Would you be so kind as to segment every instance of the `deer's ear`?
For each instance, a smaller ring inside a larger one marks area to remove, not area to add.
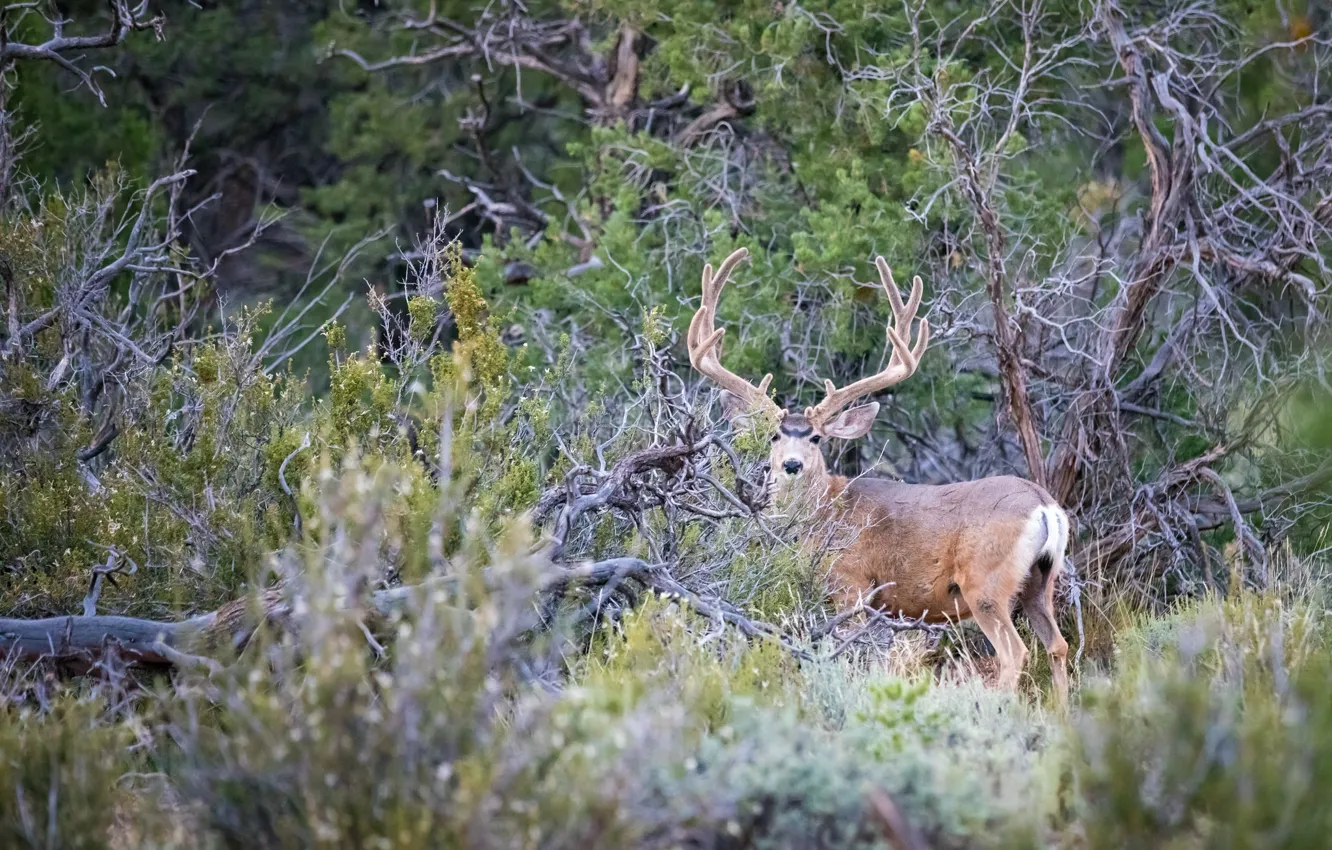
[[[738,426],[744,426],[748,418],[746,414],[750,412],[744,399],[726,390],[721,390],[720,399],[723,414],[729,421]]]
[[[826,424],[823,430],[826,436],[844,439],[854,439],[864,436],[871,428],[879,410],[879,405],[876,401],[868,404],[845,411],[830,422]]]

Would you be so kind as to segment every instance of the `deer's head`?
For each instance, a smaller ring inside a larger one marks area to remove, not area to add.
[[[844,410],[851,402],[894,385],[913,374],[929,341],[928,321],[921,319],[914,346],[907,343],[923,291],[921,277],[914,277],[909,298],[903,303],[886,260],[879,256],[875,262],[884,289],[893,308],[894,320],[886,326],[886,337],[892,353],[884,370],[840,389],[825,379],[825,399],[801,412],[780,409],[766,394],[773,375],[767,374],[757,386],[727,370],[720,362],[720,345],[726,329],[714,328],[718,297],[734,267],[749,256],[745,248],[733,252],[714,274],[711,264],[705,266],[702,281],[702,303],[691,322],[686,339],[692,367],[722,388],[723,413],[735,424],[755,416],[774,417],[778,423],[769,458],[769,482],[779,487],[799,480],[820,485],[826,484],[827,472],[821,446],[827,438],[855,439],[864,436],[871,428],[880,405],[876,402]]]

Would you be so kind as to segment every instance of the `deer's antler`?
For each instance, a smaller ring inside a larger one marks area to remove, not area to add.
[[[698,372],[741,399],[748,405],[779,413],[780,409],[767,397],[767,390],[773,376],[770,372],[756,386],[726,369],[720,362],[720,348],[725,329],[714,328],[719,295],[735,266],[748,257],[748,249],[740,248],[729,255],[714,274],[712,264],[706,264],[703,271],[701,304],[690,323],[686,340],[691,364]]]
[[[838,390],[830,380],[824,380],[826,397],[815,406],[806,409],[806,417],[817,426],[825,424],[843,408],[858,398],[874,393],[905,380],[916,371],[920,358],[928,344],[929,336],[928,320],[922,319],[914,347],[908,345],[904,333],[908,336],[922,297],[923,283],[918,275],[913,278],[911,292],[904,306],[888,263],[880,255],[875,261],[883,287],[888,295],[894,314],[894,320],[886,326],[886,335],[893,352],[886,368],[878,374],[862,379]]]

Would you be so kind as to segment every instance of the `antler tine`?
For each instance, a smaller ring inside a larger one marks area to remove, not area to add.
[[[720,346],[726,330],[714,328],[719,296],[734,268],[748,257],[748,249],[740,248],[730,254],[715,272],[710,264],[705,264],[702,276],[702,294],[700,307],[691,319],[686,339],[691,364],[698,372],[751,405],[760,405],[775,412],[779,409],[766,395],[773,376],[770,372],[756,386],[726,369],[720,362]]]
[[[903,364],[910,363],[908,374],[914,373],[918,361],[928,341],[928,324],[922,320],[921,336],[914,348],[909,349],[899,336],[895,341],[893,338],[895,330],[904,327],[909,335],[911,323],[914,319],[923,295],[923,282],[919,275],[913,276],[911,292],[905,305],[903,304],[890,267],[882,255],[875,258],[875,264],[880,276],[881,283],[889,298],[894,314],[894,324],[888,331],[888,338],[894,350],[889,364]]]
[[[913,277],[911,291],[904,305],[886,260],[880,256],[875,261],[883,288],[887,294],[893,311],[893,320],[885,327],[887,341],[892,351],[888,365],[880,373],[860,380],[842,389],[837,389],[830,380],[825,380],[825,398],[815,406],[806,409],[806,417],[817,424],[822,424],[854,400],[898,383],[913,375],[928,344],[930,332],[927,319],[920,320],[920,329],[914,346],[909,344],[903,333],[909,338],[912,324],[922,299],[923,282],[919,275]]]
[[[913,276],[911,292],[907,304],[903,304],[890,267],[886,260],[880,255],[875,260],[876,267],[880,276],[881,284],[888,295],[892,306],[897,326],[908,325],[915,318],[923,293],[923,283],[919,275]]]

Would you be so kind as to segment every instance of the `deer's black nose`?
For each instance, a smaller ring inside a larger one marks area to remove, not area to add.
[[[803,467],[802,461],[790,459],[783,462],[783,468],[786,473],[790,475],[794,475],[800,472]]]

